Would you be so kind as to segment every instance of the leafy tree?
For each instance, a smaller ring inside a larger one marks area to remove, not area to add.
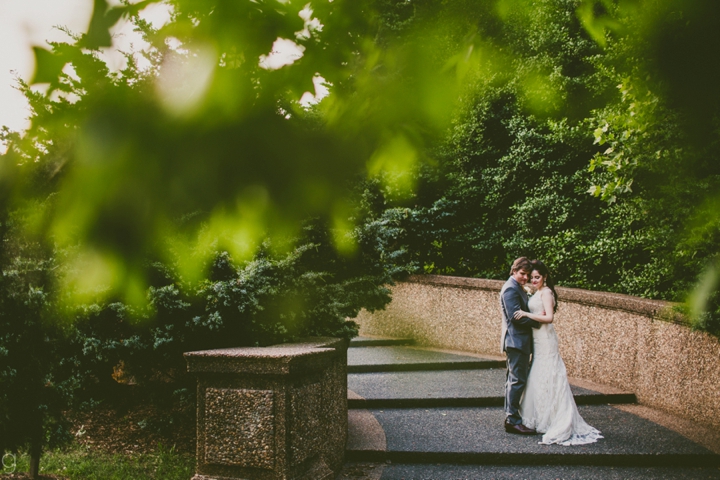
[[[497,15],[468,15],[466,22],[453,23],[458,35],[445,37],[448,51],[459,48],[468,32],[477,32],[473,42],[485,60],[469,74],[461,105],[445,138],[432,152],[440,168],[418,174],[416,194],[402,207],[393,206],[394,192],[371,182],[366,189],[366,201],[377,219],[398,219],[397,242],[413,254],[409,267],[419,271],[502,278],[511,259],[522,254],[546,259],[564,285],[683,301],[704,270],[703,279],[690,299],[697,327],[718,332],[717,284],[720,277],[715,258],[718,250],[717,221],[717,130],[715,92],[708,87],[715,72],[715,64],[702,73],[696,58],[687,69],[696,73],[691,89],[678,79],[686,74],[668,66],[689,63],[679,52],[695,48],[709,59],[716,6],[711,2],[597,1],[549,1],[496,3]],[[412,29],[412,21],[437,11],[423,3],[410,19],[392,23],[395,38],[403,39],[397,28]]]
[[[31,475],[38,476],[41,448],[43,444],[55,445],[67,440],[66,427],[61,411],[72,392],[67,388],[58,359],[63,357],[65,344],[63,326],[54,307],[57,299],[53,297],[53,275],[57,266],[52,255],[40,243],[27,241],[18,232],[22,227],[23,216],[17,213],[4,216],[0,228],[0,263],[2,270],[0,281],[0,393],[0,451],[14,450],[27,444],[31,458]]]
[[[720,332],[720,297],[718,293],[717,255],[720,246],[717,232],[719,205],[717,198],[720,177],[717,165],[720,103],[716,86],[720,71],[717,55],[718,38],[714,33],[720,25],[720,9],[716,2],[648,1],[622,2],[606,11],[612,22],[608,37],[617,39],[612,43],[610,71],[616,79],[622,94],[621,100],[596,111],[596,142],[608,148],[594,158],[591,165],[604,171],[607,182],[594,187],[593,193],[611,201],[622,196],[642,199],[644,214],[656,221],[658,235],[667,236],[664,258],[656,253],[656,263],[672,280],[673,286],[658,295],[680,300],[689,292],[685,308],[695,326],[716,333]]]
[[[205,349],[244,346],[260,346],[288,342],[307,336],[331,336],[349,338],[357,334],[357,325],[347,319],[355,317],[361,308],[372,310],[383,308],[390,300],[387,284],[392,283],[391,275],[374,250],[383,248],[382,242],[368,228],[358,241],[365,254],[351,259],[342,256],[333,247],[326,228],[318,222],[310,222],[294,242],[296,246],[286,253],[276,254],[267,246],[251,261],[238,268],[226,252],[219,252],[213,259],[208,278],[191,284],[180,279],[174,267],[155,263],[154,283],[148,291],[149,304],[147,308],[132,307],[118,302],[95,303],[74,311],[73,329],[65,361],[76,366],[73,373],[79,388],[74,401],[115,401],[123,397],[116,380],[119,374],[125,381],[131,380],[144,395],[161,402],[168,402],[173,393],[183,390],[193,392],[194,379],[185,373],[184,352]]]

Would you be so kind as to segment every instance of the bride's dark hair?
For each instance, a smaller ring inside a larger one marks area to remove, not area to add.
[[[557,312],[558,301],[558,297],[557,293],[555,289],[555,284],[554,280],[550,274],[549,269],[541,261],[537,260],[532,260],[531,265],[532,271],[537,271],[541,276],[545,277],[544,284],[546,286],[551,290],[554,296],[554,307],[553,312]]]

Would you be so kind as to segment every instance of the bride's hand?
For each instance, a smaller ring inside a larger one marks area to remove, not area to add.
[[[527,312],[521,311],[523,310],[519,310],[514,313],[514,319],[518,320],[525,316]]]

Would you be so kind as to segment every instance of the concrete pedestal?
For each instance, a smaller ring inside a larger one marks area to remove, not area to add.
[[[347,341],[333,338],[312,338],[302,342],[268,347],[242,348],[190,352],[185,354],[189,372],[196,374],[198,380],[197,403],[197,465],[194,480],[224,480],[237,479],[282,480],[299,479],[316,480],[333,478],[342,468],[347,437]]]

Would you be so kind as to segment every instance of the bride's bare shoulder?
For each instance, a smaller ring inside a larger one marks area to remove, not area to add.
[[[546,286],[543,286],[543,287],[539,292],[541,296],[541,298],[545,298],[548,294],[549,295],[552,297],[552,293],[550,288]]]
[[[545,298],[547,295],[552,301],[554,306],[555,302],[555,297],[552,292],[552,291],[549,287],[545,286],[541,289],[541,293],[542,297],[540,298]]]

